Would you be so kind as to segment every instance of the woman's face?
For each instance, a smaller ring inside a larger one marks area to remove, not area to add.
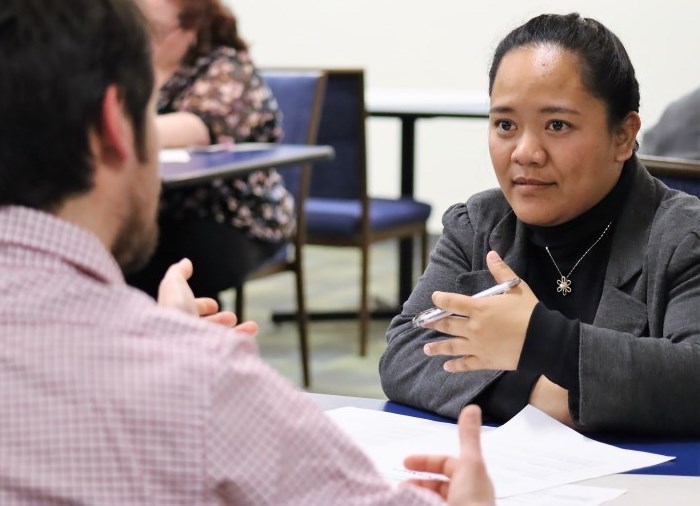
[[[518,218],[525,223],[542,226],[551,226],[569,221],[591,208],[609,192],[617,181],[624,161],[631,156],[639,120],[635,112],[630,114],[619,131],[611,132],[607,122],[606,108],[603,101],[591,95],[582,83],[578,55],[551,45],[532,47],[522,47],[509,51],[502,59],[492,86],[489,134],[489,148],[493,166],[500,186]]]
[[[196,32],[192,30],[183,30],[179,21],[180,6],[177,0],[141,0],[144,12],[152,27],[152,42],[154,62],[157,68],[177,67],[182,61],[190,47],[196,39]]]

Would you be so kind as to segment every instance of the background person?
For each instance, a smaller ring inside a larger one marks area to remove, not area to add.
[[[662,114],[658,122],[644,133],[640,151],[642,153],[651,155],[700,160],[700,87],[669,104]]]
[[[249,56],[247,43],[239,36],[235,15],[219,0],[140,0],[152,27],[152,42],[158,89],[157,108],[159,116],[156,120],[162,147],[178,147],[212,143],[277,142],[282,135],[280,110],[272,94]],[[159,282],[169,265],[184,257],[190,258],[197,267],[190,282],[196,294],[216,297],[219,291],[239,285],[246,275],[275,253],[293,234],[295,227],[294,198],[285,188],[280,173],[273,169],[255,172],[245,177],[220,179],[194,187],[167,190],[162,194],[160,219],[161,239],[154,256],[146,269],[128,279],[130,283],[155,297]]]
[[[670,189],[647,173],[634,154],[639,127],[639,89],[632,64],[620,40],[597,21],[573,14],[537,16],[508,34],[497,47],[489,74],[490,111],[489,150],[500,188],[480,193],[450,208],[443,217],[444,229],[423,276],[387,332],[387,348],[379,364],[382,384],[388,398],[454,417],[466,403],[479,403],[490,419],[507,420],[529,403],[562,421],[588,430],[601,429],[684,435],[700,433],[700,382],[696,381],[700,362],[700,319],[696,316],[700,300],[700,203],[695,198]],[[411,328],[412,317],[435,304],[464,317],[452,316],[423,328]],[[516,276],[526,281],[504,295],[475,299],[467,296]]]
[[[298,505],[302,504],[425,505],[443,504],[438,494],[412,486],[394,488],[380,477],[368,459],[316,406],[260,360],[252,340],[257,327],[251,321],[232,329],[233,315],[217,314],[214,302],[195,299],[187,283],[193,265],[185,259],[169,268],[160,288],[159,306],[143,293],[126,285],[122,273],[143,265],[155,246],[160,185],[153,71],[145,20],[132,0],[8,0],[0,4],[0,163],[0,377],[0,504],[9,506],[70,504],[167,505]],[[493,505],[493,493],[479,449],[480,414],[476,406],[464,411],[460,426],[460,457],[415,457],[406,463],[413,469],[440,472],[453,478],[449,486],[434,482],[420,483],[442,495],[451,504]],[[212,315],[216,325],[197,316]]]

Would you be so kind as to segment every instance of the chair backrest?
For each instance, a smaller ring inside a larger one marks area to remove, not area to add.
[[[336,152],[333,160],[316,163],[311,179],[309,197],[341,199],[353,199],[366,200],[367,194],[366,147],[365,122],[366,117],[364,95],[364,71],[360,69],[325,69],[327,79],[325,97],[317,141],[319,145],[331,145]]]
[[[669,187],[680,190],[695,196],[700,197],[700,160],[693,160],[641,154],[637,154],[638,158],[651,174],[661,180]]]
[[[326,77],[322,71],[314,70],[262,70],[261,75],[273,93],[282,113],[282,124],[284,133],[281,142],[292,144],[316,144],[325,87]],[[303,166],[298,165],[283,168],[279,170],[285,182],[287,188],[299,202],[306,189],[302,187],[305,183],[308,187],[308,181],[304,182],[302,176]]]

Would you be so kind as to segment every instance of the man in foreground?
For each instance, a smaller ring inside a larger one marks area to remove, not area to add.
[[[406,463],[412,469],[446,474],[451,482],[427,481],[394,489],[381,479],[365,456],[309,401],[261,361],[252,342],[257,326],[251,322],[236,326],[234,315],[218,313],[211,300],[196,300],[186,282],[193,268],[186,259],[170,268],[161,286],[159,304],[124,283],[122,272],[139,267],[149,258],[157,239],[156,214],[160,187],[154,119],[153,78],[147,28],[140,12],[131,0],[6,0],[0,7],[0,246],[0,505],[157,505],[272,504],[276,505],[387,504],[493,504],[493,493],[479,450],[480,411],[475,406],[464,411],[460,420],[460,457],[412,457]]]

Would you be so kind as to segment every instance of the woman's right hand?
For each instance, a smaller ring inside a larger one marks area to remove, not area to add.
[[[451,337],[447,339],[431,342],[424,345],[424,354],[431,356],[448,356],[452,358],[444,363],[444,370],[453,373],[486,369],[515,370],[518,364],[532,312],[538,300],[526,282],[522,282],[508,293],[491,297],[477,298],[459,294],[443,292],[434,292],[433,301],[436,306],[458,316],[450,316],[424,326],[433,329]],[[490,251],[486,258],[489,269],[497,283],[502,283],[517,276],[495,251]]]

